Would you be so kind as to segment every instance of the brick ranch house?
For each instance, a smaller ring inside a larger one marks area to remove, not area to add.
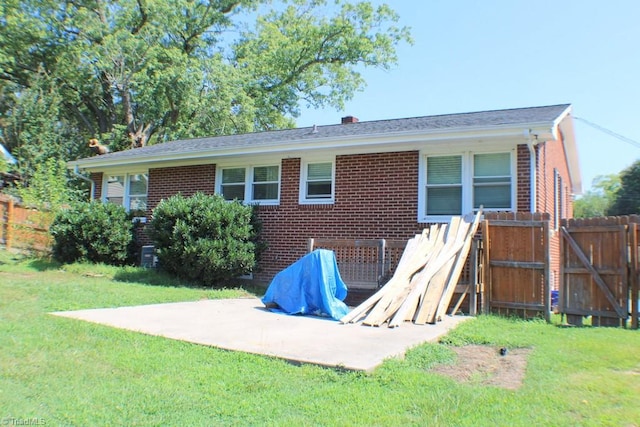
[[[571,105],[548,106],[373,121],[359,121],[354,117],[344,117],[341,124],[174,141],[69,162],[71,168],[89,173],[92,181],[93,198],[120,204],[148,218],[161,200],[179,192],[186,196],[198,192],[222,194],[225,198],[258,204],[268,247],[255,278],[266,283],[278,272],[306,253],[308,238],[382,239],[408,239],[431,223],[448,221],[452,215],[467,214],[482,205],[489,211],[549,212],[552,218],[551,228],[556,234],[560,218],[571,217],[573,195],[582,191]],[[557,283],[558,268],[556,264],[553,268]]]

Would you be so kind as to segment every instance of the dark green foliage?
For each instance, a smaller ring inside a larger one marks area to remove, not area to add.
[[[615,199],[608,212],[609,215],[617,215],[640,214],[640,160],[639,160],[620,173],[620,187],[615,195]]]
[[[213,286],[247,273],[251,272],[256,263],[256,250],[259,246],[257,232],[252,225],[255,221],[252,207],[243,205],[238,202],[228,202],[218,195],[209,196],[202,193],[198,193],[188,198],[178,194],[161,202],[153,212],[153,218],[147,229],[148,233],[155,245],[161,268],[183,279],[207,286]]]
[[[585,193],[578,199],[574,201],[573,210],[574,217],[579,218],[586,218],[606,216],[613,203],[615,202],[616,194],[620,187],[620,176],[617,174],[610,174],[608,175],[599,175],[594,178],[592,184],[591,189]]]
[[[411,39],[407,28],[397,26],[398,16],[389,6],[339,0],[298,0],[274,2],[264,0],[204,1],[183,0],[161,1],[120,0],[110,1],[6,0],[0,4],[0,131],[4,144],[18,157],[21,173],[30,175],[37,163],[51,155],[66,161],[89,155],[88,138],[96,138],[116,151],[174,139],[292,127],[302,104],[318,108],[341,107],[365,86],[361,73],[363,67],[388,68],[397,62],[396,46]]]
[[[130,217],[122,206],[109,203],[95,202],[77,202],[69,208],[60,211],[49,228],[54,239],[53,254],[55,259],[64,263],[70,263],[78,261],[85,261],[115,265],[124,265],[131,261],[134,246],[133,225]]]

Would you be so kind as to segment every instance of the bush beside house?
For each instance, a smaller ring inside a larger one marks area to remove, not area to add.
[[[56,260],[65,263],[84,261],[114,265],[123,265],[132,263],[135,250],[135,242],[131,217],[122,206],[110,203],[90,202],[76,202],[67,209],[60,210],[50,227],[50,232],[54,239],[53,248],[53,255]]]
[[[251,272],[256,264],[257,235],[258,231],[253,225],[255,221],[252,207],[243,205],[236,201],[229,203],[222,196],[197,193],[188,198],[178,194],[160,202],[153,212],[153,218],[146,230],[154,244],[160,265],[162,269],[183,279],[209,286],[217,285]]]

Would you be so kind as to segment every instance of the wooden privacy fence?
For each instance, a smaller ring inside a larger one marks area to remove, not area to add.
[[[39,252],[49,250],[51,243],[51,238],[48,231],[51,220],[49,212],[42,211],[24,206],[9,197],[4,196],[0,196],[0,243],[4,244],[6,249],[17,249],[37,251]]]
[[[523,317],[539,317],[550,318],[552,284],[550,271],[552,267],[559,269],[559,302],[557,311],[566,316],[568,324],[581,325],[585,317],[591,317],[591,324],[597,326],[625,326],[631,317],[631,328],[638,328],[639,269],[640,216],[563,220],[558,230],[549,230],[549,214],[509,213],[501,214],[487,213],[483,225],[484,255],[483,263],[485,291],[484,296],[486,311]]]
[[[486,213],[482,229],[484,244],[484,263],[485,303],[486,310],[503,315],[515,315],[526,318],[542,316],[549,321],[551,311],[549,219],[549,214],[513,213]]]
[[[585,316],[591,316],[591,325],[604,326],[625,326],[630,314],[633,328],[638,328],[638,253],[640,216],[635,216],[563,220],[561,230],[561,259],[560,268],[562,280],[560,292],[560,312],[567,315],[567,323],[581,325]]]

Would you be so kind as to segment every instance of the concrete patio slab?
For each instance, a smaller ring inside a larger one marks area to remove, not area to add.
[[[398,328],[370,327],[359,324],[343,324],[329,319],[312,316],[294,316],[272,312],[266,309],[259,299],[240,299],[208,300],[127,307],[96,309],[50,313],[59,316],[72,318],[148,334],[231,350],[267,355],[293,361],[356,370],[371,371],[387,358],[404,356],[407,349],[423,343],[434,341],[461,322],[471,318],[460,316],[447,316],[435,325],[417,325],[407,323]]]

